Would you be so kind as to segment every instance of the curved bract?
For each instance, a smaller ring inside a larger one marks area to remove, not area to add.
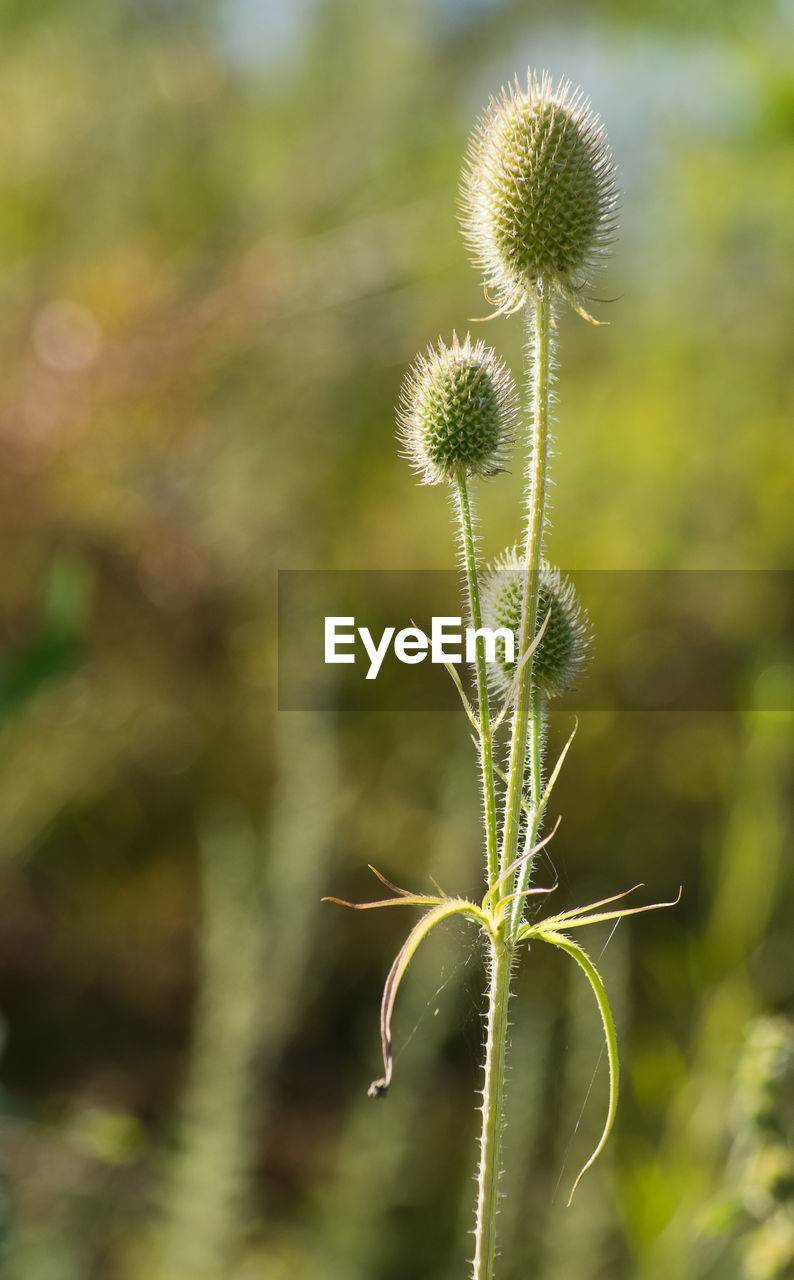
[[[395,897],[363,903],[352,903],[333,897],[322,899],[358,910],[367,910],[392,906],[427,906],[431,907],[413,927],[394,959],[385,983],[381,1004],[381,1033],[384,1075],[369,1086],[369,1096],[380,1097],[387,1092],[393,1078],[392,1018],[399,986],[420,944],[438,923],[458,914],[478,926],[500,950],[512,944],[506,929],[510,914],[508,908],[516,894],[501,895],[500,890],[519,870],[522,864],[529,860],[554,837],[559,826],[559,818],[552,831],[513,863],[486,892],[480,905],[465,898],[416,894],[391,882],[374,868],[370,868],[380,881],[394,892]],[[603,1022],[610,1077],[610,1089],[607,1119],[598,1145],[576,1178],[569,1200],[569,1205],[581,1178],[594,1162],[605,1145],[613,1124],[618,1101],[619,1067],[615,1026],[604,985],[596,968],[585,951],[562,931],[612,920],[676,904],[680,899],[680,893],[675,901],[607,911],[597,910],[626,896],[633,890],[550,916],[537,923],[525,923],[516,932],[513,942],[544,941],[568,953],[586,974],[595,994]],[[533,887],[522,891],[521,897],[551,893],[558,887],[554,885],[547,888]]]
[[[594,909],[618,900],[634,890],[550,917],[536,924],[524,924],[517,934],[517,941],[542,940],[564,951],[572,957],[586,975],[595,995],[603,1025],[609,1072],[609,1096],[607,1114],[601,1136],[595,1148],[575,1179],[568,1201],[569,1206],[582,1177],[594,1163],[605,1146],[613,1126],[617,1109],[619,1090],[619,1062],[615,1024],[605,987],[596,966],[584,950],[562,932],[563,928],[572,929],[674,905],[680,900],[681,889],[673,902],[650,904],[636,908],[627,908],[609,912],[599,912]]]

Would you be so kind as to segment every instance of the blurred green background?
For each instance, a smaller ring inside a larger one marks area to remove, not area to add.
[[[789,0],[620,0],[599,4],[501,0],[5,0],[0,11],[0,923],[2,1267],[11,1280],[390,1280],[463,1277],[470,1248],[483,980],[478,940],[453,926],[420,952],[396,1010],[396,1083],[381,1104],[364,1094],[379,1069],[378,998],[406,919],[355,915],[318,901],[323,893],[370,897],[369,861],[400,883],[477,893],[480,855],[475,766],[465,719],[451,714],[276,713],[275,591],[278,568],[450,568],[456,552],[443,493],[415,486],[393,443],[394,408],[405,368],[420,348],[485,311],[456,226],[456,191],[467,135],[489,95],[530,64],[581,83],[605,121],[619,166],[623,229],[595,308],[608,330],[563,316],[551,559],[569,568],[791,569],[794,550],[794,8]],[[718,713],[587,713],[554,798],[565,819],[552,851],[562,907],[644,882],[650,899],[684,894],[681,905],[587,940],[614,997],[625,1075],[619,1119],[608,1150],[565,1210],[569,1187],[601,1128],[607,1086],[596,1007],[562,957],[532,952],[517,981],[501,1231],[501,1280],[753,1280],[794,1275],[792,737],[791,694],[791,654],[770,645],[760,616],[740,709]],[[517,537],[520,469],[482,488],[483,547],[489,557]],[[521,323],[499,319],[480,331],[520,371]],[[566,738],[571,717],[552,716],[551,746]]]

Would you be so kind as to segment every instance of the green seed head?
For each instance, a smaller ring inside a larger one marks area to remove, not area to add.
[[[432,484],[454,479],[455,474],[490,476],[500,471],[513,437],[518,411],[518,397],[512,377],[506,367],[482,341],[473,343],[468,333],[462,346],[454,335],[450,348],[440,342],[417,359],[403,383],[398,418],[398,435],[405,455],[425,483]]]
[[[519,309],[530,290],[548,283],[576,302],[605,253],[615,226],[616,194],[614,166],[603,129],[581,93],[562,80],[554,90],[549,75],[530,72],[525,93],[517,82],[489,104],[470,145],[461,191],[463,231],[474,262],[483,275],[488,296],[503,312]]]
[[[539,627],[549,613],[548,623],[532,661],[533,680],[548,697],[561,694],[574,686],[587,661],[591,640],[589,619],[572,586],[556,569],[544,564],[541,570],[538,609]],[[510,548],[497,558],[482,577],[481,594],[483,625],[493,628],[506,627],[515,633],[517,655],[526,572],[515,548]],[[497,644],[497,662],[489,667],[494,688],[501,694],[506,693],[515,675],[516,664],[504,662],[504,645]]]

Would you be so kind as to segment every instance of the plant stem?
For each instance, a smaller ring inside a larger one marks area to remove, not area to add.
[[[489,888],[498,876],[498,851],[496,805],[493,760],[493,744],[490,726],[490,712],[483,639],[476,639],[476,670],[480,735],[480,756],[484,815],[485,819],[487,871]],[[463,470],[459,468],[456,477],[456,492],[467,579],[471,618],[475,629],[481,629],[482,623],[478,576],[471,513],[466,478]]]
[[[490,939],[490,977],[483,1098],[473,1280],[493,1280],[502,1131],[504,1115],[505,1071],[513,939],[521,921],[521,901],[517,899],[502,933]],[[549,442],[549,405],[551,377],[551,306],[548,292],[539,282],[528,311],[528,343],[531,355],[530,383],[532,391],[526,537],[524,559],[526,575],[517,661],[527,651],[536,632],[545,515]],[[532,657],[523,668],[517,692],[512,732],[500,869],[504,870],[516,859],[529,738],[531,803],[535,815],[529,823],[528,838],[534,840],[539,820],[537,815],[542,791],[541,766],[541,695],[532,685]],[[528,868],[518,874],[524,888],[530,873]],[[500,896],[511,891],[507,883]]]
[[[482,1119],[474,1257],[472,1280],[493,1280],[496,1242],[496,1224],[504,1110],[505,1066],[512,957],[512,946],[500,938],[490,940],[490,972],[489,1003],[483,1088]]]
[[[528,476],[527,521],[524,561],[526,575],[518,658],[527,651],[536,632],[539,589],[545,519],[549,441],[549,405],[551,377],[551,305],[548,291],[540,280],[528,308],[528,341],[531,353],[531,431]],[[523,667],[517,693],[510,752],[501,863],[502,870],[516,860],[531,704],[533,657]]]
[[[524,842],[524,851],[531,849],[535,843],[540,825],[541,810],[541,799],[543,792],[542,759],[543,713],[543,692],[535,686],[531,693],[531,704],[529,722],[529,739],[527,757],[530,793],[530,816],[527,821]],[[527,859],[521,866],[515,882],[515,892],[520,895],[528,886],[532,870],[533,859]],[[525,902],[521,897],[516,897],[512,905],[510,934],[514,937],[522,918]]]

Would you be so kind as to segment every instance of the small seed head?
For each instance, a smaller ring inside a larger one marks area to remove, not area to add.
[[[454,335],[450,348],[440,342],[416,359],[403,384],[398,415],[398,435],[404,454],[425,484],[436,484],[453,479],[460,470],[466,475],[491,476],[502,470],[518,417],[518,397],[512,376],[493,351],[481,341],[473,343],[468,333],[462,345]]]
[[[544,633],[532,660],[533,680],[547,696],[559,695],[573,687],[588,661],[591,638],[589,619],[570,582],[563,578],[559,570],[544,564],[541,570],[538,606],[538,627],[550,614]],[[510,548],[495,560],[483,576],[481,594],[483,625],[493,628],[506,627],[515,633],[517,658],[526,571],[515,548]],[[516,664],[504,661],[504,645],[497,644],[497,662],[489,666],[492,682],[497,692],[505,695],[515,675]]]
[[[617,199],[614,167],[604,131],[581,91],[573,91],[566,80],[553,89],[550,77],[529,72],[526,93],[517,82],[503,91],[499,100],[492,99],[471,141],[461,188],[462,226],[474,263],[483,274],[487,296],[504,312],[519,309],[531,289],[550,284],[576,303],[612,239]]]

